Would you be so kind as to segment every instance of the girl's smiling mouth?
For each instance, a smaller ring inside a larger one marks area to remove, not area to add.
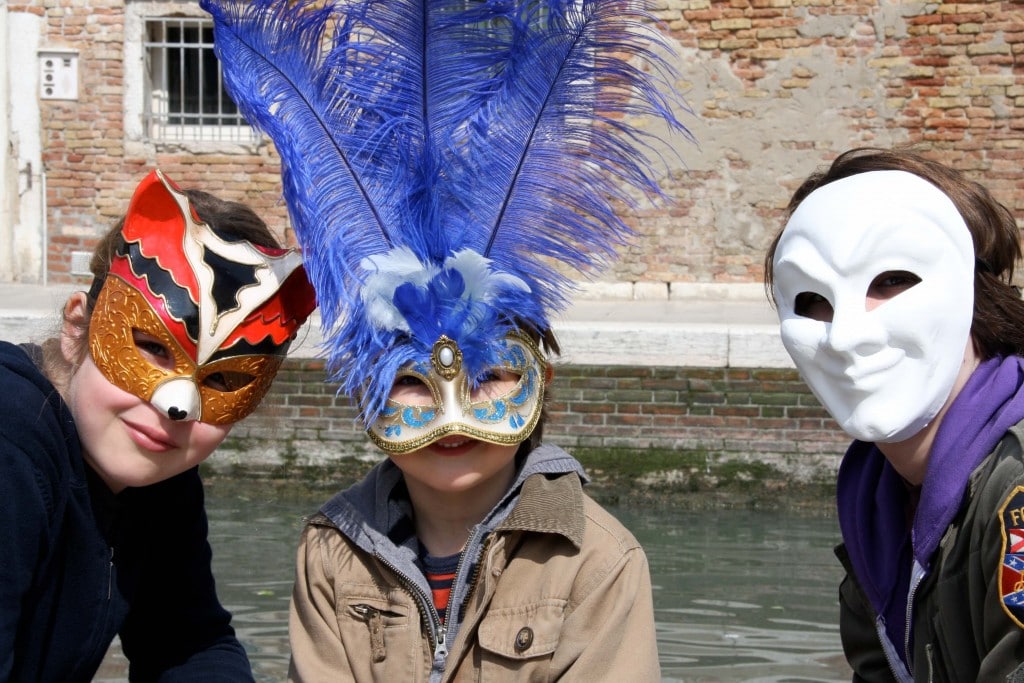
[[[171,437],[161,430],[152,428],[127,421],[123,422],[127,426],[129,435],[135,443],[145,450],[156,452],[164,452],[172,450],[178,447]]]

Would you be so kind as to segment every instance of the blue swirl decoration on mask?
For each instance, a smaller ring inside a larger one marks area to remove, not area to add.
[[[498,422],[504,419],[508,408],[506,400],[496,400],[491,403],[491,409],[486,408],[474,408],[474,417],[480,421]]]
[[[529,368],[525,374],[521,383],[519,391],[508,399],[513,406],[520,407],[523,405],[534,395],[537,382],[537,371],[533,368]]]
[[[421,428],[433,421],[436,415],[436,411],[432,409],[425,410],[419,407],[405,407],[402,412],[402,423],[413,428]]]
[[[528,366],[528,360],[524,349],[518,345],[510,345],[508,340],[502,340],[500,347],[502,350],[499,354],[499,360],[502,365],[512,370],[519,371]]]

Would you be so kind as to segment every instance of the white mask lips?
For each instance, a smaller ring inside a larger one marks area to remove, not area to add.
[[[896,442],[913,436],[933,420],[948,399],[961,367],[973,317],[974,248],[970,232],[950,198],[930,182],[905,171],[873,171],[835,181],[810,193],[791,216],[778,243],[773,262],[774,288],[782,341],[813,393],[848,434],[863,441]],[[867,311],[868,287],[881,273],[907,271],[921,279],[918,283]],[[831,323],[804,317],[795,311],[796,296],[807,291],[825,297],[834,308]]]

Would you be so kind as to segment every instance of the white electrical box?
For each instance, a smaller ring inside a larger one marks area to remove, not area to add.
[[[70,273],[73,275],[92,275],[90,268],[90,264],[92,256],[91,252],[77,251],[71,251]]]
[[[39,51],[40,79],[40,98],[45,99],[78,100],[78,66],[79,56],[77,50],[48,49]]]

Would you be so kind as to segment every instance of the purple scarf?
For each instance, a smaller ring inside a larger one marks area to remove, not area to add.
[[[907,595],[914,558],[927,570],[933,553],[961,505],[970,475],[1002,438],[1009,428],[1024,419],[1024,357],[992,358],[980,364],[951,405],[936,433],[912,527],[908,530],[906,517],[909,494],[908,487],[872,442],[853,441],[840,466],[837,487],[837,502],[840,527],[855,575],[878,614],[884,617],[888,636],[902,657],[906,620]]]

